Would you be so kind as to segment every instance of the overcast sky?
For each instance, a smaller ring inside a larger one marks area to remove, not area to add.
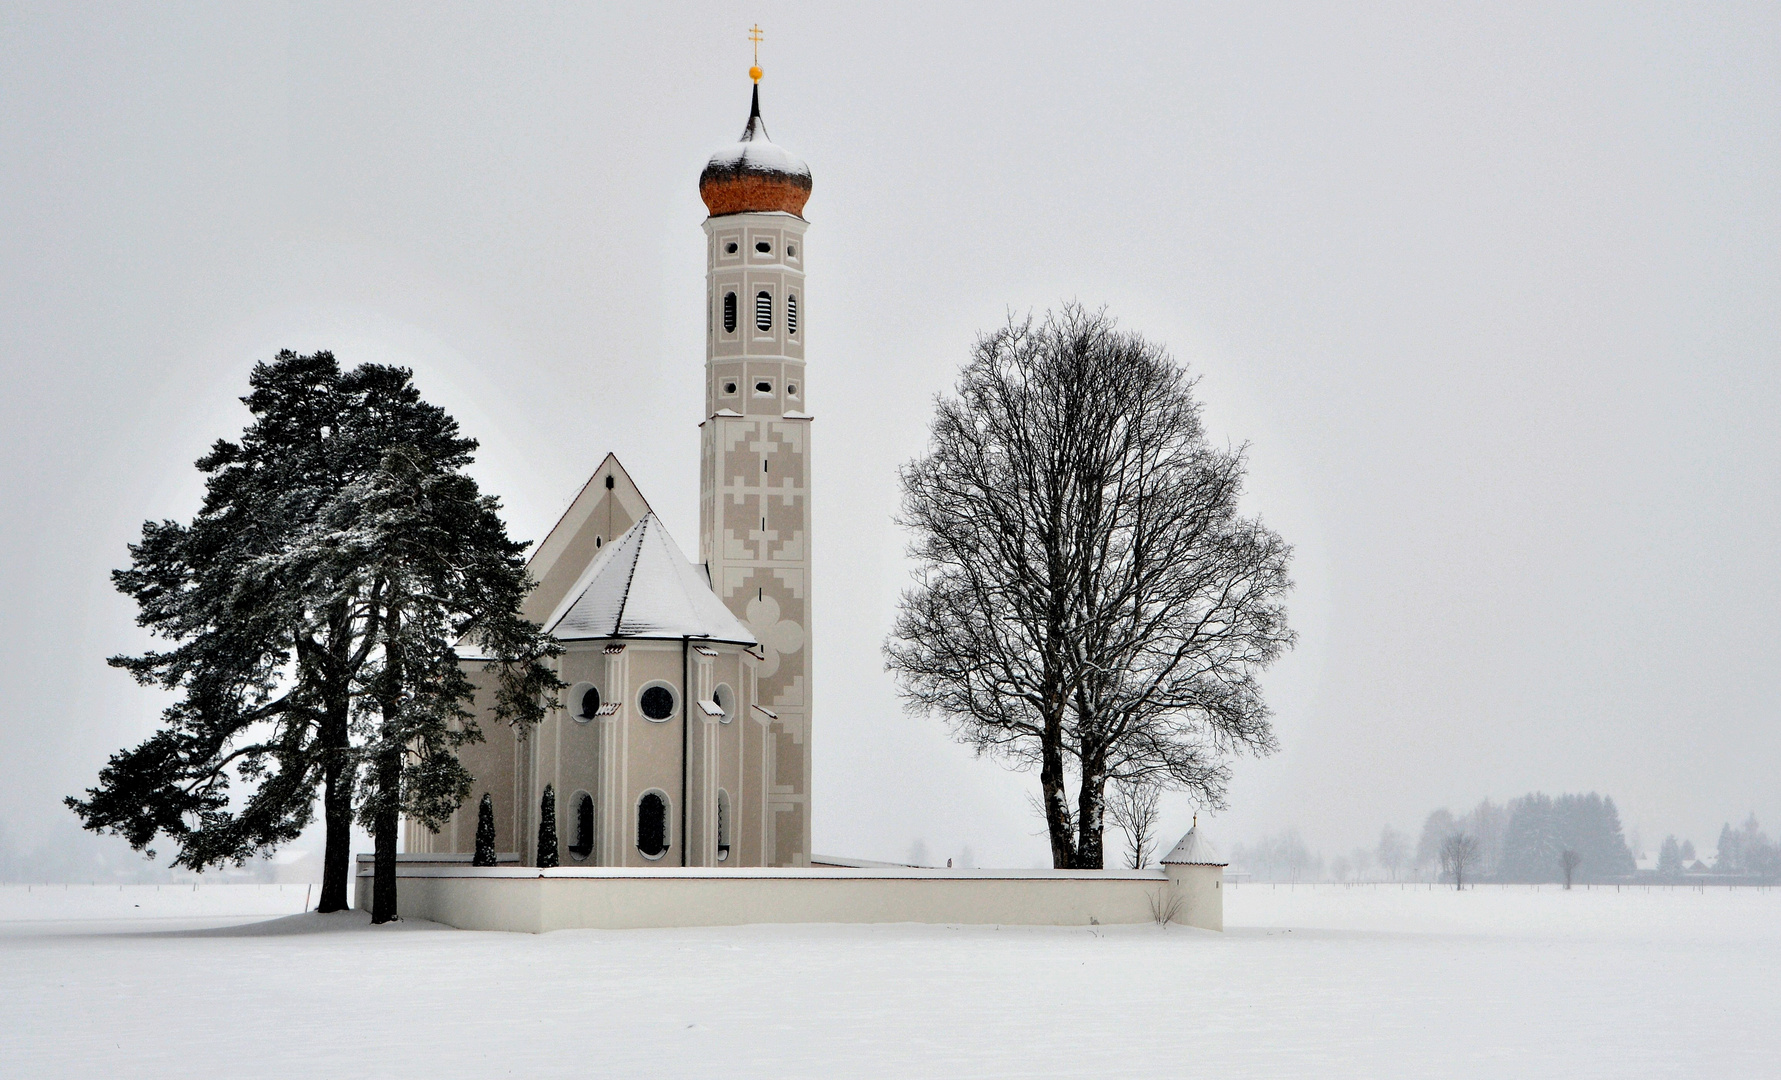
[[[617,451],[684,549],[696,553],[704,252],[697,173],[746,119],[749,21],[765,27],[763,109],[773,138],[810,162],[809,399],[815,420],[815,848],[822,852],[900,858],[919,837],[939,859],[970,845],[981,864],[1032,865],[1046,854],[1024,796],[1037,780],[970,757],[933,721],[905,716],[878,653],[906,575],[893,472],[923,447],[933,396],[949,386],[974,335],[1016,312],[1079,299],[1166,345],[1197,373],[1213,437],[1251,446],[1250,506],[1298,548],[1291,609],[1302,642],[1266,679],[1282,751],[1238,764],[1229,807],[1208,829],[1227,844],[1291,825],[1331,853],[1373,840],[1383,823],[1414,831],[1428,810],[1542,790],[1612,793],[1649,848],[1670,831],[1710,847],[1721,822],[1751,812],[1781,827],[1777,536],[1781,534],[1781,6],[1719,5],[1036,7],[673,6],[667,16],[583,5],[369,5],[0,5],[0,611],[0,820],[26,835],[154,725],[160,704],[103,659],[147,644],[107,579],[146,518],[190,518],[201,487],[191,463],[212,440],[239,432],[248,367],[284,348],[400,364],[484,446],[475,470],[520,538],[540,538],[607,450]]]

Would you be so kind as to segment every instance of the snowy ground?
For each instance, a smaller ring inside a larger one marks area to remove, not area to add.
[[[572,931],[536,936],[460,932],[421,923],[374,931],[358,916],[299,915],[305,886],[0,887],[0,1074],[23,1077],[672,1076],[850,1077],[1181,1076],[1236,1077],[1777,1077],[1781,1064],[1781,890],[1449,890],[1245,885],[1229,889],[1226,934],[1140,926],[1084,929],[802,926],[655,931]]]

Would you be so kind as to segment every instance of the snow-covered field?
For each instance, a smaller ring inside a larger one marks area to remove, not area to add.
[[[1227,893],[1227,934],[1146,926],[1072,929],[893,926],[771,926],[663,931],[572,931],[536,936],[460,932],[422,923],[372,931],[359,915],[298,915],[305,886],[274,886],[0,887],[0,1073],[10,1077],[681,1077],[1125,1077],[1777,1077],[1781,1068],[1781,890],[1558,890],[1239,885]]]

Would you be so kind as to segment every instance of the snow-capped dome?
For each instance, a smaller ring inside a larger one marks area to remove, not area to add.
[[[711,216],[758,212],[782,212],[800,216],[812,190],[812,176],[805,162],[770,140],[760,115],[758,83],[754,89],[750,117],[739,141],[713,154],[700,176],[700,194]]]
[[[1197,819],[1193,826],[1163,858],[1160,862],[1165,865],[1207,865],[1222,866],[1227,865],[1217,854],[1211,843],[1197,832]]]
[[[624,638],[668,639],[700,638],[751,646],[758,644],[754,636],[724,605],[710,588],[703,569],[687,560],[655,516],[649,511],[618,540],[604,547],[546,623],[546,629],[561,640]]]

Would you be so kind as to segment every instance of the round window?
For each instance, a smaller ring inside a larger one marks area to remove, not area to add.
[[[734,381],[724,383],[723,393],[727,395],[734,395],[737,391],[737,385]]]
[[[738,244],[732,241],[727,243],[724,250],[726,254],[735,254],[738,250]]]
[[[730,687],[726,684],[719,684],[713,692],[713,701],[721,710],[720,722],[726,724],[731,723],[735,716],[734,695]]]
[[[664,684],[655,684],[645,688],[639,696],[639,706],[644,715],[652,721],[659,722],[667,720],[674,714],[676,704],[674,691]]]
[[[797,253],[797,249],[795,245],[788,244],[786,251],[788,257],[796,257]]]

